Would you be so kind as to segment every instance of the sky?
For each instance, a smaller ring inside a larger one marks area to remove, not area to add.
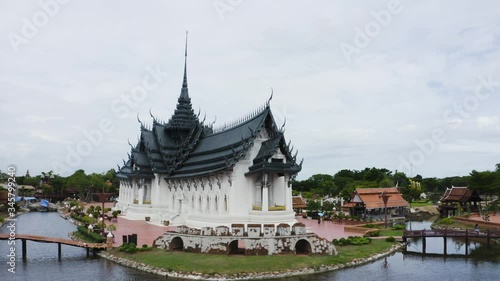
[[[5,172],[13,164],[18,175],[35,175],[52,170],[65,177],[79,169],[101,173],[121,165],[140,134],[138,118],[146,125],[152,125],[152,115],[166,122],[173,113],[181,89],[184,61],[185,34],[188,30],[188,82],[193,108],[209,122],[216,120],[215,127],[238,120],[265,104],[273,90],[271,108],[278,126],[286,120],[285,138],[291,141],[304,163],[298,180],[320,173],[333,174],[343,169],[359,170],[370,167],[401,171],[410,176],[441,177],[468,175],[472,170],[493,170],[500,159],[500,3],[496,1],[302,1],[228,0],[178,1],[96,1],[60,0],[16,1],[0,0],[0,169]]]

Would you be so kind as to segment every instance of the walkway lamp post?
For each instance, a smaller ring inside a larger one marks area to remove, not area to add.
[[[387,228],[387,208],[388,198],[391,196],[383,192],[378,196],[383,200],[384,206],[384,214],[385,220],[384,227]]]

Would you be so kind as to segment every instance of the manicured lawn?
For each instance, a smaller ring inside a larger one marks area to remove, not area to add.
[[[266,256],[215,255],[179,252],[169,252],[164,250],[156,249],[144,252],[137,252],[133,254],[127,254],[116,249],[111,250],[111,253],[117,256],[126,258],[170,271],[183,272],[196,272],[206,274],[229,274],[260,272],[269,272],[293,270],[304,268],[313,268],[322,265],[330,265],[349,262],[355,259],[371,256],[376,253],[382,252],[390,248],[395,243],[391,243],[381,240],[373,240],[370,244],[361,246],[337,246],[340,255],[333,256],[282,255]]]
[[[433,203],[428,201],[427,202],[417,201],[418,202],[413,202],[411,203],[411,207],[416,207],[431,206],[433,205]]]
[[[402,236],[403,234],[403,230],[394,230],[389,228],[387,229],[380,229],[379,234],[379,236]]]
[[[474,225],[472,224],[467,224],[457,221],[453,220],[453,218],[452,218],[448,221],[452,221],[452,223],[444,223],[442,219],[436,220],[433,224],[432,226],[438,226],[446,228],[451,228],[468,229],[474,229]],[[447,219],[443,220],[446,221],[447,221]]]

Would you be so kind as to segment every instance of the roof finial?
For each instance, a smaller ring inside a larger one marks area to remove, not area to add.
[[[185,61],[184,72],[182,88],[181,93],[181,97],[188,98],[189,98],[188,94],[187,75],[187,47],[188,31],[186,31],[185,51]]]

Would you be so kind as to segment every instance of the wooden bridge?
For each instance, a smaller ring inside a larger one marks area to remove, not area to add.
[[[89,243],[62,238],[54,237],[49,237],[33,235],[25,234],[17,234],[13,237],[10,236],[10,234],[0,234],[0,240],[22,240],[22,254],[23,260],[26,260],[27,254],[27,240],[38,242],[47,243],[58,243],[58,258],[61,259],[61,245],[66,245],[84,248],[87,250],[87,256],[89,256],[89,252],[91,249],[94,253],[98,250],[106,249],[107,245],[104,243]]]
[[[491,239],[500,239],[500,231],[497,231],[486,229],[486,232],[477,232],[473,230],[468,230],[436,229],[418,230],[413,231],[409,230],[404,230],[402,238],[405,243],[409,238],[422,238],[422,253],[425,254],[426,250],[426,237],[442,237],[444,241],[444,255],[448,254],[447,253],[447,245],[446,241],[448,237],[457,238],[465,238],[465,254],[468,255],[468,248],[469,238],[478,239],[482,238],[486,240],[489,247]]]

